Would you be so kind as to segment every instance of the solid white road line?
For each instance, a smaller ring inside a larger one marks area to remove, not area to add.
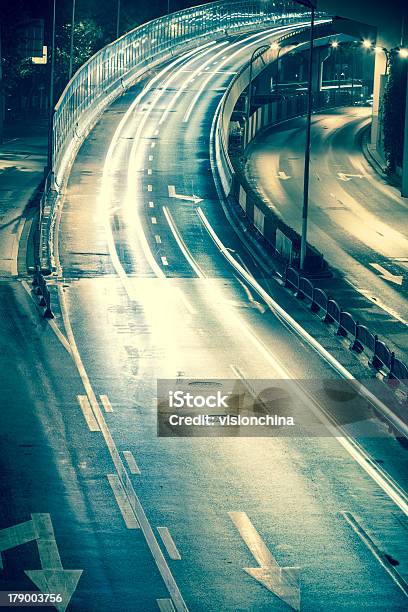
[[[399,573],[392,565],[385,556],[383,552],[379,549],[370,537],[361,526],[351,512],[340,512],[361,540],[367,547],[376,559],[381,565],[404,594],[404,595],[408,597],[408,584]]]
[[[166,219],[173,235],[178,245],[184,256],[192,268],[199,278],[205,278],[204,274],[198,265],[192,257],[176,227],[170,212],[166,206],[163,206],[163,211]]]
[[[107,395],[100,395],[100,399],[103,406],[105,410],[105,412],[110,413],[114,412],[113,411],[113,409],[109,399]]]
[[[177,612],[189,612],[185,602],[163,554],[150,524],[130,479],[100,408],[95,394],[79,353],[69,316],[64,293],[59,285],[59,295],[64,324],[71,349],[71,353],[102,434],[119,478],[131,507],[143,532],[147,544],[155,561],[157,567],[168,590]]]
[[[386,472],[377,465],[373,463],[365,451],[358,445],[320,404],[308,396],[305,390],[298,385],[296,387],[300,401],[307,404],[313,412],[325,426],[330,434],[339,442],[348,453],[352,457],[403,512],[408,516],[408,499],[406,495]],[[275,314],[279,320],[303,339],[319,354],[340,374],[346,379],[354,381],[350,373],[339,363],[284,310],[234,258],[218,237],[199,206],[197,212],[210,235],[220,251],[229,262],[260,296]],[[289,371],[272,355],[267,347],[242,322],[242,330],[252,342],[265,356],[283,379],[292,379]],[[361,385],[358,388],[370,403],[376,403],[380,401]],[[389,410],[385,405],[384,410]]]
[[[141,473],[137,465],[134,457],[131,451],[123,451],[123,454],[125,458],[129,468],[130,472],[135,475],[140,475]]]
[[[167,527],[157,527],[158,532],[168,553],[169,557],[173,560],[180,560],[181,556]]]
[[[90,404],[87,396],[79,395],[78,394],[77,398],[84,417],[90,431],[100,431],[100,429],[94,415]]]
[[[130,529],[136,529],[141,528],[134,514],[119,478],[116,474],[108,474],[107,477],[111,486],[114,495],[123,518],[127,528]]]

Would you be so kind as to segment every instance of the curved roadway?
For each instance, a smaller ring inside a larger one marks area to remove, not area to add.
[[[70,437],[70,427],[83,436],[80,443],[81,463],[73,450],[72,467],[84,497],[83,531],[84,548],[68,566],[85,568],[72,602],[72,609],[229,611],[298,609],[307,610],[406,610],[408,555],[406,548],[407,481],[406,452],[374,417],[369,406],[361,403],[359,420],[365,421],[370,435],[353,440],[353,427],[341,432],[318,425],[319,435],[311,435],[306,423],[322,423],[328,398],[323,393],[300,397],[296,379],[319,381],[338,377],[324,360],[259,302],[239,280],[203,224],[204,218],[237,259],[258,277],[259,271],[229,226],[217,197],[209,157],[212,119],[226,85],[266,33],[204,45],[162,67],[112,105],[85,142],[73,166],[59,222],[59,273],[57,283],[61,311],[56,320],[69,341],[69,349],[85,390],[72,377],[58,382],[72,401],[64,404],[64,417],[70,422],[59,436]],[[249,379],[265,379],[269,385],[293,379],[294,399],[291,409],[301,424],[296,436],[161,438],[156,433],[156,379],[239,379],[247,390]],[[141,529],[126,529],[121,515],[107,489],[108,479],[125,469],[129,480],[122,509],[134,528],[129,499]],[[88,395],[100,431],[88,431],[75,395]],[[358,367],[352,355],[333,341],[333,350]],[[56,520],[56,536],[67,527]],[[278,300],[284,295],[278,285],[273,289]],[[298,568],[280,573],[275,564],[285,568]],[[97,540],[87,545],[89,531]]]

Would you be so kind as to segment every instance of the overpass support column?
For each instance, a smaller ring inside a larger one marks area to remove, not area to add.
[[[316,47],[314,50],[312,80],[312,91],[314,95],[319,94],[321,90],[322,86],[323,76],[323,69],[324,61],[329,57],[330,53],[328,48]]]
[[[372,117],[371,136],[371,144],[372,148],[376,149],[381,156],[383,156],[382,137],[381,103],[387,79],[386,73],[386,57],[384,52],[375,53],[374,79]]]

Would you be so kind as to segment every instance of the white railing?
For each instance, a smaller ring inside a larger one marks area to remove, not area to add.
[[[136,28],[100,50],[77,71],[64,90],[55,108],[53,123],[53,170],[57,186],[61,183],[66,164],[75,150],[75,142],[82,140],[95,118],[125,87],[129,86],[143,70],[147,66],[170,55],[180,45],[191,45],[201,38],[209,37],[213,38],[218,35],[277,24],[294,22],[306,13],[301,5],[283,0],[246,0],[228,1],[215,2],[188,9],[159,18]]]

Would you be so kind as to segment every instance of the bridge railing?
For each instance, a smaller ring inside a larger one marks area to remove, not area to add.
[[[235,32],[283,22],[292,22],[305,13],[301,6],[294,2],[261,0],[222,0],[187,9],[159,18],[135,28],[99,51],[78,70],[67,85],[55,107],[53,123],[53,170],[57,188],[61,181],[66,164],[72,155],[72,147],[76,141],[81,140],[96,114],[111,102],[113,97],[129,85],[146,66],[156,62],[171,54],[174,49],[180,45],[192,43],[199,39],[227,32]]]

